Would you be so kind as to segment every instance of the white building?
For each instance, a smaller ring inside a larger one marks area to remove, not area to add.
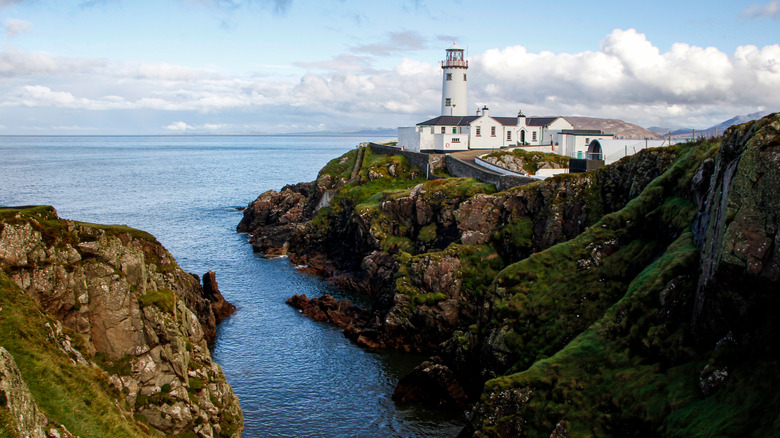
[[[602,159],[595,156],[601,154],[600,149],[596,150],[597,145],[603,144],[606,140],[614,138],[612,134],[604,134],[599,130],[562,130],[558,135],[558,140],[556,145],[552,148],[554,153],[567,156],[578,159]],[[590,148],[592,144],[594,148]]]
[[[450,152],[474,149],[493,149],[513,146],[525,146],[531,149],[540,150],[539,146],[547,145],[552,153],[560,133],[567,130],[573,130],[573,126],[562,117],[527,117],[520,112],[516,117],[491,117],[487,106],[477,110],[475,115],[467,115],[467,79],[468,61],[464,59],[462,48],[454,44],[446,52],[445,60],[441,64],[443,72],[441,116],[419,123],[413,127],[398,127],[398,146],[416,152]]]
[[[464,50],[454,43],[451,47],[446,50],[446,57],[441,66],[443,70],[442,100],[441,111],[441,115],[460,116],[465,116],[467,113],[467,77],[468,61],[464,59]]]
[[[606,165],[611,164],[626,156],[630,156],[643,149],[669,146],[685,140],[677,140],[677,141],[649,139],[615,139],[610,136],[604,139],[597,137],[591,137],[585,152],[582,157],[594,160],[603,160]],[[573,156],[575,159],[580,157]],[[581,149],[577,149],[578,153]]]

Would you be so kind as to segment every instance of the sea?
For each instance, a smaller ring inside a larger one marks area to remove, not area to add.
[[[4,136],[0,137],[0,206],[53,205],[62,218],[105,224],[122,224],[150,232],[171,252],[184,270],[201,275],[212,269],[225,298],[237,306],[237,312],[220,325],[211,351],[238,397],[246,419],[243,437],[454,437],[466,422],[462,414],[394,402],[390,397],[398,380],[426,358],[416,355],[390,351],[369,351],[350,342],[338,327],[310,320],[284,302],[295,293],[312,297],[327,293],[366,305],[366,297],[351,295],[316,277],[301,273],[285,258],[267,259],[254,255],[247,235],[235,232],[245,206],[263,192],[299,182],[313,181],[326,162],[349,151],[361,142],[382,139],[369,136]]]

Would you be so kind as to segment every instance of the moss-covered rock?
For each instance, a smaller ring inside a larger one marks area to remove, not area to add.
[[[238,401],[217,365],[211,361],[207,341],[213,338],[218,318],[211,304],[226,305],[216,289],[206,294],[198,278],[181,270],[171,255],[150,235],[127,227],[95,225],[59,219],[52,207],[0,208],[0,267],[5,281],[0,292],[1,331],[0,344],[13,355],[32,394],[47,418],[82,436],[139,436],[155,429],[167,434],[190,432],[205,436],[219,436],[226,414],[232,418],[226,426],[240,433],[242,417]],[[223,411],[205,409],[189,396],[189,379],[200,377],[211,383],[196,395],[208,399],[211,395],[224,400]],[[143,421],[144,427],[135,425],[134,416]],[[95,384],[86,383],[83,379],[95,379]]]

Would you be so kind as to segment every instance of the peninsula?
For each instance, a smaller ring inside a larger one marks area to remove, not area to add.
[[[379,154],[370,147],[359,148],[329,162],[315,181],[264,193],[247,207],[237,230],[250,233],[255,250],[268,256],[287,255],[291,261],[340,285],[371,297],[372,307],[364,309],[328,298],[295,297],[290,301],[311,316],[345,326],[345,335],[367,348],[386,348],[428,353],[431,357],[398,384],[394,398],[468,411],[468,425],[460,436],[591,436],[656,435],[669,436],[778,434],[777,340],[780,329],[775,315],[780,287],[780,204],[780,114],[728,129],[723,137],[642,151],[591,173],[558,175],[498,193],[493,185],[442,175],[427,181],[425,171],[410,164],[402,155]]]

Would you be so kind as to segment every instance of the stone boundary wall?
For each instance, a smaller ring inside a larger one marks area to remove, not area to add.
[[[494,185],[498,191],[504,191],[510,188],[531,183],[539,180],[538,179],[517,175],[500,175],[483,168],[470,164],[453,157],[450,155],[446,155],[446,166],[449,173],[458,177],[473,177],[481,182]]]
[[[475,161],[478,165],[487,169],[504,175],[525,176],[525,175],[493,164],[485,160],[480,157],[475,157]]]
[[[445,168],[448,173],[457,177],[469,177],[474,178],[481,182],[494,185],[498,191],[504,191],[510,188],[531,183],[539,180],[534,178],[516,175],[500,175],[460,160],[449,155],[421,153],[408,151],[392,146],[368,143],[374,153],[385,155],[402,155],[413,165],[424,171],[430,163],[432,173],[436,169]],[[439,179],[431,173],[427,179]]]
[[[436,170],[445,168],[444,157],[443,155],[430,154],[407,151],[395,146],[383,145],[375,143],[369,143],[368,145],[374,153],[382,155],[402,155],[408,160],[410,164],[419,168],[424,172],[431,172],[426,176],[430,180],[441,178],[432,173]]]

